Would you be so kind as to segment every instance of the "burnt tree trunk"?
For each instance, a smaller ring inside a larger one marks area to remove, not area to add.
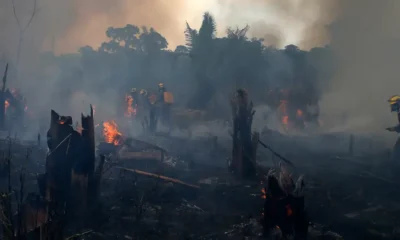
[[[98,194],[95,193],[95,189],[97,189],[96,182],[94,179],[95,161],[95,141],[94,126],[93,109],[90,105],[90,116],[81,116],[82,126],[82,153],[83,155],[80,170],[75,172],[81,175],[81,184],[80,182],[81,189],[84,199],[81,199],[83,204],[82,207],[86,208],[86,204],[94,201],[93,197]]]
[[[8,65],[7,63],[6,68],[3,77],[2,83],[3,82],[1,91],[0,96],[0,129],[3,130],[5,129],[5,95],[6,83],[8,71]]]
[[[234,97],[231,101],[232,112],[233,122],[233,142],[232,155],[231,170],[237,175],[244,178],[251,178],[255,177],[256,173],[255,161],[256,157],[256,148],[258,141],[258,134],[254,134],[253,137],[251,130],[254,112],[252,102],[249,103],[248,98],[247,92],[245,90],[239,89]]]
[[[47,141],[49,152],[46,158],[46,171],[42,182],[45,186],[40,187],[45,189],[45,197],[47,201],[49,218],[58,225],[57,230],[57,237],[62,237],[65,218],[66,208],[69,205],[68,200],[70,192],[71,174],[71,170],[73,165],[76,160],[76,154],[80,150],[75,149],[79,144],[79,138],[77,138],[78,133],[74,131],[71,125],[73,120],[69,117],[62,117],[52,109],[51,112],[51,117],[50,128],[47,133]]]

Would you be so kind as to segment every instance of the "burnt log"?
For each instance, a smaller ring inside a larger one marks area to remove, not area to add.
[[[238,176],[245,178],[254,178],[256,175],[256,152],[258,140],[258,134],[252,135],[252,126],[253,116],[255,112],[253,109],[253,103],[248,101],[248,95],[246,91],[242,89],[239,89],[231,100],[233,124],[233,132],[232,136],[233,140],[232,153],[232,159],[230,167],[233,172]]]

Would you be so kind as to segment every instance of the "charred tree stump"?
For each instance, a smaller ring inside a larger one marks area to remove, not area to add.
[[[52,214],[49,218],[52,219],[52,222],[57,222],[57,231],[62,233],[64,224],[66,220],[66,216],[70,213],[73,208],[73,201],[71,201],[71,181],[72,169],[77,167],[82,158],[81,149],[81,135],[72,128],[72,117],[61,116],[53,110],[51,112],[51,117],[50,128],[47,133],[47,144],[49,148],[49,152],[46,158],[46,171],[43,177],[39,179],[40,189],[45,189],[45,196],[49,209]]]
[[[5,93],[6,83],[8,71],[8,65],[7,63],[3,77],[3,83],[0,95],[0,129],[3,130],[5,129]]]
[[[96,196],[95,189],[97,189],[97,183],[94,179],[95,163],[95,139],[94,126],[93,109],[90,105],[90,116],[82,116],[82,142],[83,151],[82,152],[83,155],[81,167],[79,174],[86,179],[87,184],[86,189],[81,190],[88,194],[87,198],[85,202],[91,203],[95,201],[94,196]],[[83,187],[86,185],[82,182],[81,186]]]
[[[234,96],[231,101],[232,112],[233,122],[233,142],[232,155],[231,170],[237,175],[244,178],[251,178],[255,177],[256,173],[255,160],[256,156],[256,152],[258,141],[258,134],[254,134],[252,140],[252,134],[251,130],[254,112],[252,102],[249,103],[248,98],[247,92],[243,89],[239,89]]]
[[[72,126],[73,122],[71,117],[67,116],[61,116],[52,109],[51,116],[50,128],[47,133],[47,143],[49,150],[46,160],[46,172],[38,177],[39,186],[41,194],[45,196],[50,222],[45,224],[47,228],[51,229],[55,228],[60,237],[55,239],[61,239],[62,231],[67,221],[72,220],[79,229],[85,224],[88,202],[93,202],[92,192],[96,192],[99,177],[94,173],[95,165],[95,143],[93,113],[93,108],[91,107],[90,116],[82,116],[82,133],[75,131]]]

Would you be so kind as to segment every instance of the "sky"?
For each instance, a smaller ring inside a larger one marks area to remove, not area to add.
[[[224,36],[227,27],[245,27],[248,23],[251,27],[249,34],[250,37],[261,37],[271,41],[269,44],[281,47],[290,44],[300,44],[304,36],[304,30],[308,27],[309,21],[303,21],[303,16],[291,15],[275,3],[279,0],[249,0],[245,1],[221,0],[177,0],[173,1],[161,0],[148,1],[150,6],[142,11],[146,11],[150,10],[152,17],[148,16],[139,18],[135,5],[138,0],[116,0],[125,6],[123,11],[117,9],[119,7],[106,9],[93,13],[91,18],[87,18],[81,17],[82,22],[76,21],[76,24],[72,24],[69,29],[62,34],[56,37],[56,51],[60,53],[74,52],[81,46],[88,45],[97,47],[106,40],[104,33],[107,27],[111,26],[120,27],[128,23],[136,25],[150,25],[166,37],[169,43],[169,48],[173,50],[178,45],[184,44],[185,41],[184,36],[185,22],[187,22],[193,27],[197,29],[200,27],[203,13],[207,11],[211,13],[215,18],[217,25],[217,36]],[[176,8],[166,7],[167,2],[176,2]],[[283,0],[295,4],[298,0]],[[313,18],[313,11],[307,18]],[[151,2],[154,2],[154,8],[151,7]],[[162,23],[168,21],[168,25]]]
[[[337,1],[335,0],[216,0],[0,0],[0,25],[1,29],[0,44],[2,54],[13,58],[16,54],[19,32],[13,12],[13,1],[16,7],[16,14],[23,25],[29,20],[33,6],[33,2],[37,1],[37,11],[31,25],[23,34],[23,51],[25,55],[33,56],[33,51],[54,50],[57,54],[77,52],[80,47],[89,45],[95,48],[99,47],[101,43],[107,40],[105,32],[108,27],[122,27],[128,24],[140,26],[152,27],[163,35],[169,41],[169,49],[174,50],[177,45],[185,44],[184,33],[187,21],[194,28],[199,29],[204,12],[209,11],[216,20],[218,37],[224,36],[227,27],[238,27],[242,28],[249,24],[248,36],[261,38],[265,39],[265,44],[280,47],[290,44],[295,44],[305,49],[326,44],[328,38],[325,34],[325,26],[329,24],[332,19],[329,3]]]

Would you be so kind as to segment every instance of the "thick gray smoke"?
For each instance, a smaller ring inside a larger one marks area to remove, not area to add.
[[[329,40],[329,35],[326,26],[330,24],[334,18],[336,11],[337,1],[333,0],[327,0],[323,1],[315,0],[254,0],[240,1],[218,0],[222,10],[220,12],[221,16],[216,17],[223,19],[222,23],[224,27],[237,25],[241,26],[248,24],[250,27],[249,36],[265,39],[265,44],[280,47],[284,47],[284,45],[293,44],[297,45],[304,49],[309,49],[313,47],[325,45]]]
[[[1,71],[7,62],[11,64],[8,87],[19,88],[28,100],[28,105],[35,110],[36,115],[43,116],[47,119],[49,115],[49,109],[53,108],[63,114],[73,115],[74,120],[78,120],[81,112],[88,112],[89,104],[93,104],[100,108],[97,112],[98,116],[111,117],[115,112],[115,102],[117,98],[118,85],[109,84],[109,88],[102,97],[92,92],[93,86],[103,84],[110,79],[110,73],[104,71],[101,77],[80,76],[79,68],[81,69],[79,57],[70,56],[55,58],[51,54],[45,59],[39,56],[45,51],[51,51],[57,53],[76,53],[79,47],[90,45],[97,48],[101,42],[106,41],[105,30],[111,26],[123,26],[130,23],[140,26],[144,25],[153,27],[159,31],[173,44],[184,38],[183,31],[178,30],[174,27],[180,24],[184,27],[184,20],[177,17],[185,5],[185,1],[178,0],[173,3],[157,0],[148,1],[138,0],[131,1],[127,0],[110,1],[106,0],[73,1],[51,0],[36,0],[36,13],[30,25],[21,36],[15,15],[23,28],[28,23],[34,7],[34,0],[0,0],[0,55]],[[21,52],[18,67],[18,77],[16,74],[17,62],[18,42],[20,35],[22,39]],[[73,92],[71,100],[64,97],[69,96]],[[13,2],[15,7],[15,14],[13,8]],[[76,81],[83,78],[82,82]]]
[[[336,20],[330,27],[331,47],[335,55],[338,64],[338,68],[329,90],[329,94],[325,95],[321,108],[327,119],[337,120],[339,116],[345,123],[337,130],[346,130],[385,133],[384,128],[398,124],[395,116],[391,114],[387,101],[390,96],[400,93],[399,79],[400,71],[399,65],[400,61],[399,49],[400,29],[399,20],[400,2],[395,0],[376,1],[372,0],[358,0],[346,1],[342,0],[340,3]],[[395,136],[396,134],[388,133],[388,135]]]
[[[397,13],[400,8],[400,2],[393,0],[378,1],[370,0],[325,0],[257,0],[237,1],[218,0],[205,4],[197,13],[200,20],[202,11],[210,10],[216,19],[220,36],[226,27],[250,25],[249,37],[265,38],[265,44],[281,47],[291,41],[305,49],[330,43],[338,64],[338,69],[320,107],[326,122],[345,122],[336,130],[353,130],[382,132],[384,127],[395,124],[395,118],[390,114],[386,100],[392,95],[400,92],[395,83],[399,75],[397,45],[400,33],[397,23],[400,17]],[[89,103],[101,106],[105,111],[98,110],[98,114],[113,115],[115,111],[113,107],[117,97],[118,86],[110,86],[104,96],[93,95],[92,86],[105,83],[110,77],[110,73],[104,72],[101,78],[94,79],[89,76],[83,76],[84,82],[66,80],[80,79],[78,61],[73,61],[69,58],[48,58],[48,62],[38,61],[38,55],[45,50],[60,52],[75,52],[80,46],[89,45],[96,47],[105,39],[105,29],[110,26],[123,26],[128,23],[139,25],[152,26],[166,37],[172,46],[183,44],[184,38],[183,32],[185,17],[189,16],[189,1],[179,0],[172,3],[160,0],[145,1],[141,0],[118,0],[114,1],[102,0],[73,1],[51,0],[37,0],[37,12],[29,28],[24,32],[18,78],[14,78],[15,72],[11,71],[9,86],[20,88],[27,98],[30,104],[43,111],[44,115],[48,115],[49,108],[62,109],[63,113],[72,115],[76,118],[80,112],[87,111]],[[11,0],[0,0],[0,63],[9,62],[15,69],[19,35]],[[33,0],[14,0],[17,14],[23,27],[28,22],[33,8]],[[71,99],[62,99],[63,93],[54,91],[61,85],[66,92],[76,91]],[[71,68],[69,76],[60,76],[60,66],[64,67],[63,72]],[[68,105],[69,110],[64,108]]]

